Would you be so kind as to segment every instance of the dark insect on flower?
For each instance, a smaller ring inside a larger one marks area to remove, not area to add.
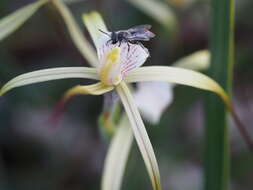
[[[139,25],[130,28],[126,30],[114,31],[113,31],[109,34],[101,30],[100,31],[110,37],[110,40],[107,41],[107,44],[111,42],[113,44],[119,43],[119,47],[120,46],[122,42],[126,42],[128,45],[128,51],[130,47],[129,43],[132,44],[137,44],[141,46],[142,48],[146,49],[142,44],[140,41],[149,41],[151,37],[152,38],[155,37],[155,34],[148,30],[152,29],[151,28],[151,25]]]

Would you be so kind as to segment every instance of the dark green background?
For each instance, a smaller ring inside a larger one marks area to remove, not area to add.
[[[0,99],[0,189],[9,190],[33,190],[37,189],[60,190],[99,189],[104,159],[108,145],[99,132],[97,119],[102,109],[103,102],[102,97],[88,96],[76,97],[67,106],[63,116],[58,126],[50,126],[47,121],[55,105],[65,90],[77,84],[88,84],[92,81],[70,79],[31,85],[13,90]],[[187,87],[177,86],[175,89],[174,100],[172,104],[163,115],[159,125],[153,126],[146,124],[158,161],[161,172],[163,189],[171,189],[178,190],[185,189],[189,190],[202,189],[203,185],[202,173],[204,164],[203,152],[204,130],[203,97],[209,93]],[[158,23],[124,1],[109,0],[111,1],[91,0],[71,4],[70,7],[86,36],[89,37],[81,21],[81,14],[90,10],[96,9],[101,12],[110,30],[124,29],[139,24],[152,24],[152,31],[157,35],[155,39],[145,45],[150,49],[151,57],[145,65],[170,65],[179,58],[201,49],[208,48],[209,5],[207,1],[200,0],[189,6],[182,8],[171,5],[176,14],[179,24],[176,34],[171,34]],[[0,43],[0,86],[19,74],[39,69],[63,66],[87,66],[86,62],[78,52],[71,41],[63,21],[53,7],[45,6],[36,13],[25,25],[12,35]],[[236,40],[236,63],[234,71],[234,83],[233,96],[237,111],[253,137],[252,121],[253,107],[252,69],[253,55],[253,33],[252,12],[253,2],[249,0],[237,2],[236,17],[236,28],[235,32]],[[253,185],[253,158],[231,121],[229,125],[231,137],[231,189],[250,190]],[[140,154],[135,143],[127,167],[126,177],[124,178],[123,189],[152,189]],[[22,6],[33,1],[23,0],[0,0],[0,16],[2,17]]]

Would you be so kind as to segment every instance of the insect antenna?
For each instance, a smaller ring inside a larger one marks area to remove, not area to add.
[[[100,29],[98,29],[99,31],[106,35],[110,37],[110,34],[109,34],[105,32]]]

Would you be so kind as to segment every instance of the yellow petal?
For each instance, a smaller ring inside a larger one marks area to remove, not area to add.
[[[126,165],[129,154],[133,140],[133,135],[132,130],[131,130],[129,121],[126,116],[127,115],[123,115],[117,130],[110,144],[108,152],[106,156],[102,177],[102,182],[101,189],[104,190],[120,190],[121,188],[123,175],[125,170]]]
[[[128,82],[132,82],[153,81],[162,81],[174,83],[184,85],[190,86],[201,89],[214,92],[220,96],[229,109],[231,109],[231,101],[229,97],[219,84],[209,77],[201,73],[194,71],[186,69],[164,66],[151,66],[147,67],[144,67],[138,68],[132,71],[126,76],[125,81]]]
[[[95,95],[100,95],[110,91],[114,89],[114,87],[112,86],[107,86],[100,82],[97,83],[92,85],[78,85],[68,90],[65,94],[63,98],[63,100],[64,102],[68,100],[70,98],[76,95],[84,95],[88,94]]]
[[[31,84],[43,82],[47,81],[63,79],[72,78],[83,78],[94,79],[98,79],[98,77],[97,72],[95,68],[81,67],[61,67],[59,68],[45,69],[31,72],[20,75],[14,78],[5,84],[0,90],[0,96],[1,96],[8,91],[14,88]]]
[[[122,79],[120,69],[120,62],[119,64],[120,58],[120,52],[121,52],[119,47],[115,47],[117,48],[114,48],[106,54],[105,58],[105,62],[102,66],[99,73],[100,78],[102,83],[103,83],[106,85],[116,85],[120,83]]]
[[[137,142],[138,146],[143,158],[154,190],[160,190],[161,188],[160,178],[160,174],[157,162],[154,151],[147,133],[139,112],[133,98],[129,89],[125,83],[121,82],[116,88],[124,107],[127,115],[129,119],[134,136]]]
[[[232,102],[229,96],[219,84],[209,77],[201,73],[194,71],[180,68],[164,66],[151,66],[149,67],[144,67],[138,68],[130,72],[125,79],[126,82],[132,82],[155,81],[162,81],[185,85],[205,90],[213,92],[217,94],[223,101],[227,108],[230,112],[239,129],[241,134],[245,140],[250,149],[253,150],[253,144],[250,137],[247,132],[245,125],[241,121],[234,109]]]
[[[32,3],[17,10],[9,15],[5,17],[0,20],[0,41],[11,34],[12,33],[16,30],[27,20],[43,5],[49,1],[47,0],[41,0],[34,3]]]
[[[62,16],[65,23],[70,33],[70,37],[71,37],[74,43],[79,51],[83,56],[89,63],[91,66],[95,67],[99,64],[98,61],[95,50],[84,36],[83,32],[81,30],[75,20],[72,14],[64,3],[60,0],[54,0],[50,2],[52,2],[58,10]]]

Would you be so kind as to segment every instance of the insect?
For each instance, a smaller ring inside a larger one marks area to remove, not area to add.
[[[155,37],[155,34],[148,30],[152,29],[151,28],[151,25],[139,25],[130,28],[126,30],[114,31],[111,32],[111,34],[109,34],[101,30],[100,31],[110,37],[110,40],[107,41],[107,44],[111,42],[113,44],[119,43],[119,47],[120,46],[122,42],[126,42],[128,46],[128,52],[130,48],[130,45],[128,44],[137,44],[141,46],[142,48],[146,49],[142,44],[140,41],[149,41],[151,37],[152,38]]]

